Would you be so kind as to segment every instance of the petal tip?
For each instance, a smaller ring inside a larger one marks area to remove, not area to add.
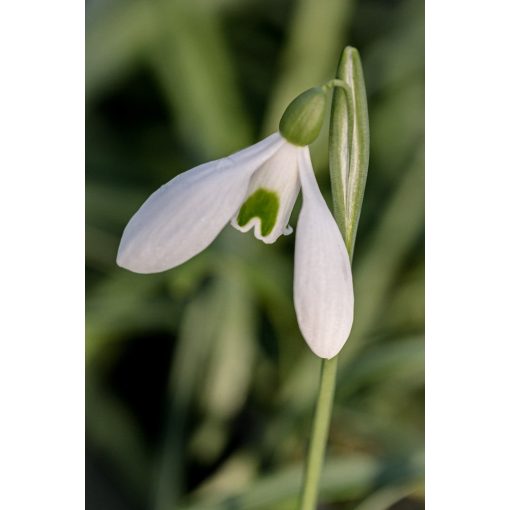
[[[305,335],[301,326],[300,327],[304,338],[311,351],[317,356],[323,359],[331,359],[339,354],[342,349],[349,338],[352,325],[351,321],[351,325],[340,334],[335,335],[334,339],[325,341],[321,338],[318,339],[315,334],[312,339],[309,334]]]
[[[162,272],[172,267],[171,264],[166,264],[155,258],[149,257],[139,250],[133,249],[133,246],[125,246],[122,241],[117,254],[116,261],[116,265],[131,272],[141,274],[150,274]]]
[[[338,346],[330,347],[332,346],[324,347],[319,347],[315,346],[313,347],[307,342],[310,348],[314,354],[320,358],[325,359],[331,359],[338,355],[342,348],[344,344]]]

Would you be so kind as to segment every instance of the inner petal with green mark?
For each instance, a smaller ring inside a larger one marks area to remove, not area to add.
[[[240,227],[244,226],[253,218],[257,217],[260,221],[260,231],[263,236],[269,235],[273,229],[276,223],[279,207],[279,196],[274,192],[263,188],[259,188],[252,194],[248,198],[241,207],[238,214],[237,222]]]

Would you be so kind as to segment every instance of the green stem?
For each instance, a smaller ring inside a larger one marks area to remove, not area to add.
[[[335,386],[336,372],[338,359],[335,355],[335,358],[322,360],[320,384],[313,425],[311,440],[309,445],[308,456],[306,464],[299,509],[302,510],[315,510],[319,487],[319,481],[322,468],[329,429]]]
[[[335,389],[335,385],[338,360],[338,355],[330,359],[322,359],[321,370],[318,394],[312,428],[312,434],[308,450],[303,482],[300,497],[299,510],[315,510],[319,489],[320,477],[323,465],[332,411]],[[352,261],[354,243],[352,238],[345,236],[346,247]]]
[[[336,373],[338,362],[338,355],[330,359],[322,359],[321,370],[318,394],[314,416],[311,439],[308,450],[303,482],[300,497],[299,510],[315,510],[318,494],[320,477],[323,465],[330,423],[335,390]],[[352,238],[345,236],[346,247],[352,261],[354,243]]]
[[[343,93],[333,92],[329,142],[329,156],[334,212],[334,216],[344,239],[349,256],[352,262],[356,234],[362,203],[368,167],[369,139],[367,102],[361,60],[356,49],[347,46],[343,52],[339,65],[336,78],[323,85],[323,89],[341,88]],[[320,383],[302,487],[299,510],[315,510],[319,489],[320,476],[325,453],[333,404],[338,357],[322,361]]]

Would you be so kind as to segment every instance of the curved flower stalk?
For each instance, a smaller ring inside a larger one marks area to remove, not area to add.
[[[182,264],[206,248],[229,222],[238,230],[246,232],[253,228],[255,237],[266,243],[273,243],[282,235],[289,235],[293,231],[288,222],[300,190],[303,195],[303,204],[297,224],[295,255],[294,290],[294,301],[299,327],[311,350],[319,357],[330,359],[340,351],[350,332],[353,319],[353,288],[350,261],[341,233],[320,192],[311,163],[308,144],[316,138],[323,120],[326,88],[318,87],[304,93],[293,101],[282,118],[279,131],[252,146],[227,157],[201,165],[179,175],[152,194],[130,220],[123,233],[117,257],[117,265],[138,273],[151,273],[164,271]]]

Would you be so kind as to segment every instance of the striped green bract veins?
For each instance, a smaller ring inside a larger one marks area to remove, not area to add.
[[[345,47],[337,69],[337,78],[343,81],[350,87],[352,102],[350,105],[343,90],[336,88],[333,93],[329,140],[330,144],[329,153],[329,159],[333,201],[335,216],[343,235],[351,257],[354,249],[354,243],[362,205],[368,169],[369,155],[369,127],[367,99],[362,65],[359,53],[355,48]]]

